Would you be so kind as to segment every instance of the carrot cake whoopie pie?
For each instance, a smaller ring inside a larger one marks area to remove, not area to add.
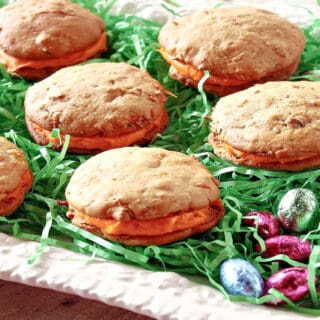
[[[25,196],[25,193],[31,189],[33,181],[33,176],[31,171],[29,168],[23,152],[17,147],[6,139],[0,136],[0,216],[7,216],[14,212],[19,207],[23,201]]]
[[[61,69],[49,77],[35,84],[27,90],[25,101],[26,124],[31,135],[38,144],[45,145],[51,142],[54,149],[60,149],[64,143],[65,135],[70,135],[69,151],[75,153],[95,153],[110,149],[136,144],[143,145],[151,141],[157,133],[163,131],[167,124],[168,118],[165,106],[166,98],[164,90],[160,83],[151,77],[147,72],[125,63],[112,63],[107,62],[74,66]],[[54,138],[51,131],[55,128],[59,128],[60,136]]]
[[[215,154],[229,161],[242,165],[266,169],[296,171],[320,166],[320,83],[304,81],[296,82],[284,81],[282,82],[272,82],[256,85],[243,91],[221,98],[214,108],[212,113],[211,132],[209,140],[213,147]]]
[[[0,9],[0,63],[4,64],[8,71],[19,75],[25,78],[34,80],[43,78],[65,66],[72,65],[88,59],[106,50],[106,35],[104,21],[88,10],[78,5],[65,0],[21,0],[10,4]]]
[[[223,96],[246,88],[254,84],[269,81],[284,80],[295,73],[300,61],[300,57],[305,45],[305,39],[302,31],[288,20],[268,11],[247,7],[222,7],[209,9],[194,13],[190,15],[176,18],[164,25],[159,34],[160,52],[165,60],[170,64],[170,73],[172,77],[189,86],[196,88],[205,70],[209,70],[210,75],[203,86],[205,91]]]
[[[76,169],[66,189],[66,197],[69,207],[67,215],[75,225],[108,239],[120,242],[129,245],[162,245],[183,239],[195,234],[204,232],[216,225],[224,213],[224,208],[219,197],[218,182],[210,173],[195,157],[159,148],[126,147],[107,151],[92,157]]]

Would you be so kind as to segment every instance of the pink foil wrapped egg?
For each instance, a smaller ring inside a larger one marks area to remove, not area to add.
[[[303,241],[299,238],[295,236],[289,235],[280,235],[270,238],[265,240],[266,251],[261,252],[261,256],[265,258],[272,257],[276,255],[283,254],[287,255],[290,258],[297,261],[305,261],[310,256],[312,249],[309,240]],[[259,253],[262,249],[258,243],[255,248]]]
[[[309,292],[308,281],[308,269],[304,267],[288,267],[290,268],[283,269],[277,272],[272,275],[265,281],[263,295],[267,295],[269,291],[272,287],[285,295],[285,296],[293,302],[297,301],[304,297]],[[280,305],[284,303],[284,300],[274,299],[275,300],[268,301],[267,304],[274,305]]]
[[[279,235],[280,233],[280,224],[276,217],[271,214],[272,213],[261,211],[251,211],[253,212],[248,212],[245,216],[242,221],[243,225],[248,226],[254,226],[252,227],[258,226],[257,230],[259,235],[264,238],[267,238]]]

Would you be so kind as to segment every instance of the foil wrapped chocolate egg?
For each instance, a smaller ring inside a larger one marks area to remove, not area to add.
[[[249,262],[243,259],[239,258],[231,258],[223,262],[220,268],[220,279],[223,286],[228,293],[232,295],[237,295],[251,297],[260,297],[263,291],[263,280],[257,269]]]
[[[310,255],[312,250],[311,243],[307,240],[304,241],[298,237],[291,235],[280,235],[269,238],[264,241],[265,247],[265,251],[260,254],[264,258],[272,257],[281,254],[285,254],[290,258],[297,261],[304,261],[308,259]],[[256,244],[255,249],[258,253],[262,250],[259,244]]]
[[[264,291],[264,295],[268,294],[270,289],[274,288],[282,293],[293,302],[297,301],[304,297],[309,292],[308,279],[308,269],[304,267],[288,267],[290,268],[283,269],[275,273],[268,278],[265,282]],[[274,299],[267,302],[267,304],[274,305],[279,305],[285,302],[282,300]],[[317,282],[317,276],[315,280]]]
[[[280,222],[284,229],[291,232],[299,232],[307,230],[312,227],[315,226],[318,220],[318,202],[314,194],[311,190],[302,188],[290,190],[283,196],[279,204],[277,214]]]
[[[277,218],[272,215],[271,213],[262,211],[251,211],[253,212],[249,212],[244,216],[243,221],[243,225],[249,226],[253,226],[253,227],[257,226],[257,230],[259,235],[264,238],[268,238],[279,235],[280,233],[280,224]]]

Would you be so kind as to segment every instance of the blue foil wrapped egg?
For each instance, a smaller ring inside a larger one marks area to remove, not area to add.
[[[318,210],[318,202],[314,194],[311,190],[302,188],[296,188],[288,191],[281,199],[279,204],[277,213],[279,220],[283,227],[285,229],[290,232],[299,232],[308,230],[308,229],[316,227],[316,225],[319,219]]]
[[[220,271],[220,279],[223,286],[228,293],[232,295],[237,295],[251,297],[260,297],[263,291],[264,282],[260,274],[256,268],[252,264],[246,260],[239,258],[233,258],[226,260],[221,264]]]

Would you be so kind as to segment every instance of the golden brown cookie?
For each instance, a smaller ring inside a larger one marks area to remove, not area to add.
[[[165,107],[166,97],[162,86],[146,72],[125,63],[95,63],[64,68],[42,81],[37,83],[28,89],[25,100],[26,123],[30,133],[37,143],[43,145],[52,142],[54,148],[60,149],[65,139],[65,135],[70,135],[69,151],[77,153],[96,153],[104,150],[137,144],[146,144],[166,127],[168,119]],[[60,131],[60,137],[55,138],[51,137],[51,131],[57,127]]]
[[[211,127],[211,133],[208,140],[212,145],[215,153],[225,159],[238,164],[260,168],[275,170],[282,170],[297,171],[320,166],[320,83],[303,81],[299,82],[282,81],[284,82],[270,82],[252,87],[221,99],[213,109]]]
[[[210,73],[210,77],[205,82],[204,89],[209,92],[224,95],[244,89],[254,84],[269,81],[283,80],[294,74],[300,61],[300,57],[305,45],[304,35],[294,24],[274,13],[249,7],[222,7],[204,10],[187,16],[177,18],[164,25],[159,34],[160,52],[165,60],[170,64],[170,73],[172,77],[189,86],[196,87],[207,69]]]
[[[225,212],[219,195],[218,182],[196,158],[179,153],[158,148],[149,148],[127,147],[104,152],[91,158],[76,169],[66,189],[66,199],[69,205],[68,216],[74,224],[106,238],[130,245],[159,245],[180,240],[197,233],[203,232],[216,225]]]
[[[7,216],[14,212],[20,205],[23,202],[25,194],[32,187],[33,177],[31,170],[29,168],[23,153],[20,149],[3,137],[0,137],[0,216]]]
[[[78,5],[65,0],[21,0],[10,4],[0,9],[0,62],[4,64],[9,72],[16,73],[27,79],[42,79],[62,67],[72,65],[88,59],[106,50],[106,34],[103,20],[96,16],[86,9]]]

